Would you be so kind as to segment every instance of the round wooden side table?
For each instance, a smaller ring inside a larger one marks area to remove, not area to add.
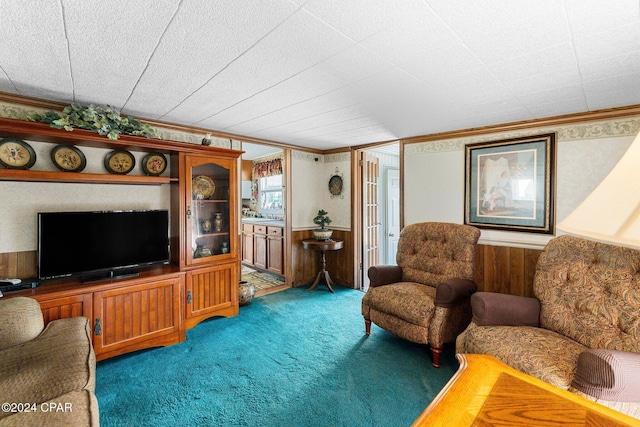
[[[321,269],[318,273],[316,278],[311,287],[306,291],[312,291],[317,287],[323,276],[329,290],[333,293],[335,292],[331,285],[335,284],[331,279],[329,273],[326,269],[326,260],[325,255],[326,251],[331,251],[343,249],[343,241],[337,240],[320,241],[313,239],[306,239],[302,241],[303,249],[309,249],[319,251],[321,252]]]

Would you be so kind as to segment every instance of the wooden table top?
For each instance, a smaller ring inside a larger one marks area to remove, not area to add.
[[[321,241],[314,239],[306,239],[302,241],[303,249],[309,249],[326,251],[327,250],[338,250],[343,248],[343,241],[339,240],[333,240]]]
[[[413,426],[444,426],[448,427],[473,426],[533,426],[537,427],[545,425],[566,426],[640,426],[640,421],[562,389],[520,372],[500,362],[492,356],[471,354],[459,354],[455,356],[461,361],[459,370],[414,423]]]

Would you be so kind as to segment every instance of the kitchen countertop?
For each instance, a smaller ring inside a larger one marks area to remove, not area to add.
[[[242,223],[251,224],[257,224],[269,226],[282,227],[284,228],[285,225],[283,220],[279,220],[264,218],[244,217],[240,219]]]

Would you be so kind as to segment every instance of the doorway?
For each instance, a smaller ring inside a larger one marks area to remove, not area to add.
[[[286,214],[290,199],[287,193],[289,179],[288,168],[290,161],[290,150],[270,145],[243,142],[241,148],[244,152],[241,157],[241,184],[240,231],[241,280],[254,285],[256,291],[255,295],[259,296],[288,288],[286,279],[291,255],[287,243],[290,238],[290,223]]]
[[[355,288],[366,292],[369,286],[369,281],[367,273],[369,267],[382,264],[388,264],[395,265],[398,240],[401,226],[400,179],[399,166],[400,148],[398,143],[391,144],[355,151],[354,156],[357,160],[355,166],[357,171],[355,180],[358,184],[355,193],[355,221],[357,234],[356,239],[356,251],[357,265],[355,278],[356,282]]]

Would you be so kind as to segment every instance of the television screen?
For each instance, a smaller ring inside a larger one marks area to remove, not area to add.
[[[160,263],[165,263],[169,261],[168,210],[147,210],[143,211],[56,212],[50,213],[38,213],[38,274],[40,279],[47,279],[71,276],[80,276],[98,273],[105,273],[105,277],[117,275],[119,271]]]

